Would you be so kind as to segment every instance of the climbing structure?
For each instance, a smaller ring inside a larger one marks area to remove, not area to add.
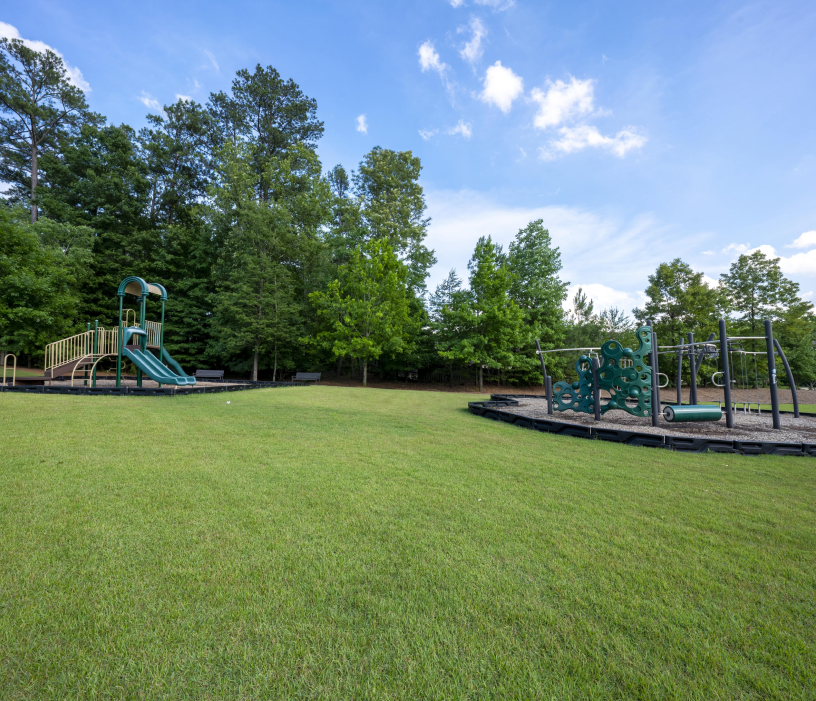
[[[638,328],[637,335],[639,343],[637,350],[623,347],[618,341],[610,340],[600,348],[602,359],[597,372],[599,390],[608,392],[608,401],[601,404],[601,414],[613,409],[619,409],[636,416],[647,417],[651,415],[652,368],[646,364],[646,357],[652,350],[650,326]],[[591,356],[581,355],[575,366],[579,380],[573,383],[558,382],[553,385],[553,409],[557,411],[573,410],[577,412],[594,413],[594,384]]]

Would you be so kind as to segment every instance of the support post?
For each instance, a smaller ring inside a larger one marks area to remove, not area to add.
[[[94,359],[94,363],[92,375],[92,387],[95,388],[96,386],[97,373],[96,364],[99,345],[98,342],[98,318],[94,323],[93,350]]]
[[[658,352],[657,337],[654,331],[652,321],[648,321],[651,331],[652,350],[650,354],[650,360],[652,375],[651,403],[652,407],[651,411],[652,425],[658,427],[658,418],[662,411],[660,401],[659,378]]]
[[[682,366],[684,339],[681,337],[678,352],[677,374],[676,383],[677,406],[682,404],[682,391],[681,386]]]
[[[726,414],[726,422],[727,428],[733,428],[734,424],[731,400],[731,381],[728,354],[728,341],[725,320],[720,318],[719,323],[720,345],[720,354],[722,363],[724,398]]]
[[[139,323],[139,328],[144,329],[144,325],[146,308],[146,295],[139,297],[140,320]],[[143,374],[140,368],[137,367],[137,387],[142,387]],[[138,342],[143,352],[146,348],[145,344],[146,340],[146,336],[140,336]]]
[[[697,382],[696,349],[694,345],[694,334],[691,332],[688,333],[688,342],[690,346],[689,351],[690,373],[690,398],[689,405],[698,405],[697,394]]]
[[[122,343],[123,339],[123,330],[124,332],[122,321],[123,301],[123,297],[119,296],[119,311],[118,334],[118,341],[117,343],[118,347],[117,362],[116,385],[117,389],[121,387],[121,379],[122,363],[123,347]]]
[[[548,409],[548,414],[552,414],[552,391],[551,393],[552,386],[551,379],[548,375],[538,339],[536,339],[535,342],[541,365],[543,377],[545,393]]]
[[[787,380],[791,390],[794,418],[800,418],[797,391],[792,373],[789,364],[778,340],[774,338],[773,341],[776,349],[782,361],[786,374]]]
[[[593,395],[594,417],[597,422],[601,420],[600,392],[599,385],[599,363],[597,357],[592,356],[591,363],[593,382]]]
[[[92,341],[86,336],[85,347],[84,352],[86,356],[92,353],[93,344]],[[88,384],[89,373],[86,364],[83,374],[83,386],[87,386]],[[91,325],[90,322],[86,322],[86,334],[89,333],[91,329]]]
[[[771,320],[766,319],[764,323],[766,340],[766,354],[768,366],[773,424],[773,428],[777,430],[781,430],[781,425],[779,411],[774,350],[774,341]]]
[[[547,411],[548,415],[553,415],[552,392],[552,377],[547,375],[546,380],[546,391],[547,407]]]

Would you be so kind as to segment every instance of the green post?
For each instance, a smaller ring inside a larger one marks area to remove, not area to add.
[[[98,338],[98,318],[94,323],[93,351],[94,357],[94,366],[92,376],[92,387],[96,389],[96,379],[97,375],[96,366],[96,362],[99,349]]]
[[[146,308],[146,295],[142,295],[138,300],[140,303],[140,315],[139,328],[144,329],[145,314]],[[142,387],[142,383],[143,375],[141,369],[137,367],[137,387]],[[143,353],[145,349],[146,337],[142,336],[140,342]]]
[[[163,337],[165,314],[165,301],[163,298],[161,301],[161,320],[159,342],[159,362],[163,364],[167,367],[163,360]],[[161,382],[157,386],[162,387]]]
[[[121,385],[121,378],[122,362],[123,348],[122,344],[123,338],[122,312],[123,308],[123,297],[119,296],[119,310],[118,333],[118,349],[117,362],[116,385],[118,389]]]

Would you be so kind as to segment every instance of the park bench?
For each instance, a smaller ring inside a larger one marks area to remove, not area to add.
[[[314,381],[315,383],[319,382],[321,377],[321,373],[317,372],[297,372],[293,378],[293,381],[306,382]]]
[[[225,371],[221,370],[197,369],[195,375],[195,379],[210,379],[219,380],[223,379],[224,372]]]

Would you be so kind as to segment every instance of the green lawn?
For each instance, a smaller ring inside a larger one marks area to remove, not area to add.
[[[316,386],[170,398],[128,398],[0,393],[0,699],[676,699],[813,699],[816,686],[816,461],[806,458],[691,455],[541,434],[469,415],[463,394],[353,389]]]

